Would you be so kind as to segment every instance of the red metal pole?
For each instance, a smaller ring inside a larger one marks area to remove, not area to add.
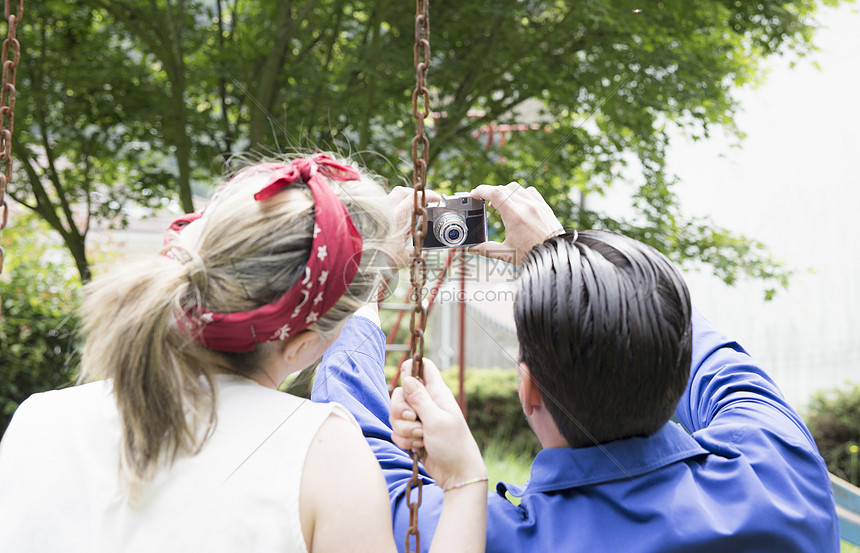
[[[465,365],[466,361],[465,356],[465,332],[466,298],[466,249],[462,247],[461,253],[460,290],[459,317],[460,321],[459,336],[459,374],[458,378],[459,384],[458,403],[465,418],[466,415],[466,396],[464,384]]]

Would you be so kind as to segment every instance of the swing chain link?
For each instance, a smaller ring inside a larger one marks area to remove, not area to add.
[[[412,95],[412,109],[416,124],[416,133],[412,143],[413,177],[413,201],[412,238],[414,249],[410,267],[410,277],[414,303],[410,320],[412,365],[412,374],[420,380],[423,376],[424,334],[427,313],[423,303],[423,289],[426,283],[426,261],[423,256],[422,246],[427,230],[427,218],[425,189],[430,147],[429,140],[425,134],[424,120],[430,116],[430,100],[427,87],[426,76],[430,61],[429,0],[416,0],[415,37],[413,56],[416,75],[416,86]],[[418,509],[422,501],[422,482],[419,476],[419,462],[420,452],[412,451],[412,476],[406,487],[406,497],[410,512],[409,525],[405,538],[405,552],[420,552],[420,534],[418,526]],[[415,502],[412,497],[413,488],[417,488]],[[414,550],[411,542],[414,536]],[[423,101],[419,102],[419,97],[423,97]]]
[[[8,221],[9,209],[6,197],[7,184],[11,181],[12,170],[11,151],[16,93],[15,87],[16,71],[20,58],[20,44],[16,37],[17,33],[17,26],[23,15],[23,0],[17,0],[17,8],[15,13],[11,13],[11,0],[6,0],[4,14],[7,24],[7,36],[2,45],[2,89],[0,89],[0,211],[0,231],[6,228]],[[0,274],[2,274],[5,253],[0,243]],[[11,45],[12,55],[9,60],[9,51]]]

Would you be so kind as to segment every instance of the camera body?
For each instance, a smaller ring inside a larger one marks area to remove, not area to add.
[[[486,206],[483,200],[471,198],[468,193],[462,192],[451,195],[445,195],[440,202],[428,204],[427,209],[427,230],[423,244],[423,249],[437,249],[470,246],[482,243],[487,240],[487,227]]]

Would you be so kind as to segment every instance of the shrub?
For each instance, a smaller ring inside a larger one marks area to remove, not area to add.
[[[860,385],[855,385],[851,388],[833,390],[817,394],[811,402],[806,419],[820,452],[827,463],[830,472],[859,486],[858,475],[858,445],[860,445]]]
[[[13,225],[6,229],[2,236],[7,255],[3,274],[0,278],[0,302],[2,309],[0,316],[0,435],[4,432],[19,404],[31,394],[67,385],[72,382],[75,368],[73,331],[76,321],[73,314],[80,285],[74,264],[62,248],[52,241],[53,233],[31,216],[17,215]]]
[[[504,444],[505,450],[518,456],[534,457],[541,448],[523,413],[517,391],[517,374],[515,370],[493,369],[471,369],[466,372],[464,383],[467,407],[467,421],[479,446],[484,450],[495,444]],[[452,368],[444,373],[445,380],[456,395],[459,389],[457,368]]]

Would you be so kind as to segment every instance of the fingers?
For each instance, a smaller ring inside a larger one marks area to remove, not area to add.
[[[513,181],[503,186],[482,184],[477,187],[470,193],[471,197],[484,200],[488,202],[492,208],[497,210],[504,217],[509,200],[516,195],[520,193],[525,194],[525,190],[517,181]]]
[[[412,376],[412,369],[413,359],[408,357],[401,365],[400,372],[401,370],[401,379],[406,376]]]
[[[411,240],[413,209],[414,205],[413,188],[398,186],[390,191],[388,197],[395,216],[395,228],[386,245],[387,252],[391,257],[394,268],[400,268],[406,265],[412,254],[412,246],[406,246]],[[439,201],[441,197],[437,193],[430,190],[425,190],[427,203]]]
[[[438,202],[442,200],[442,196],[434,191],[425,188],[425,196],[427,203]]]
[[[417,450],[422,449],[424,445],[423,439],[416,439],[406,438],[402,436],[396,434],[392,434],[392,441],[400,448],[406,451]]]
[[[545,200],[535,187],[525,188],[515,181],[503,186],[480,185],[473,191],[471,196],[488,200],[501,217],[505,228],[505,240],[503,245],[491,242],[477,245],[469,250],[475,253],[513,263],[520,263],[529,250],[549,237],[563,232],[563,227]]]
[[[402,388],[397,388],[392,395],[390,410],[389,422],[392,430],[392,441],[401,448],[405,450],[419,449],[424,447],[423,439],[424,435],[423,424],[417,419],[417,415],[411,408],[405,398],[404,393]]]
[[[393,207],[398,218],[403,218],[407,217],[411,214],[413,202],[412,194],[412,190],[402,187],[398,187],[389,194],[389,199]]]
[[[400,199],[398,203],[394,205],[395,213],[397,220],[398,230],[408,234],[411,230],[411,224],[409,223],[413,213],[413,199],[411,195],[406,195]]]
[[[460,412],[459,406],[450,389],[444,381],[438,368],[432,360],[425,358],[423,361],[423,387],[435,405],[447,412]],[[407,385],[405,381],[407,377],[412,378],[416,382],[420,382],[413,378],[413,359],[408,359],[401,365],[401,380],[404,388],[407,388],[406,400],[411,403],[412,399]]]
[[[412,229],[411,221],[414,209],[414,197],[412,188],[397,186],[388,193],[389,202],[394,210],[396,225],[395,231],[398,236],[402,236],[405,242]],[[427,203],[433,203],[441,200],[441,196],[437,193],[431,190],[425,190],[425,196]]]
[[[413,201],[414,189],[410,187],[396,186],[388,194],[390,202],[395,205],[401,203],[404,199],[408,199],[411,205]],[[429,189],[425,189],[425,198],[427,203],[429,203],[441,201],[441,196],[436,192]]]
[[[537,206],[550,208],[538,190],[533,186],[525,187],[515,181],[503,186],[480,185],[470,193],[473,198],[483,199],[491,204],[490,206],[501,213],[503,220],[506,216],[521,215],[524,207],[533,209]]]
[[[419,436],[414,436],[410,434],[398,432],[396,429],[392,429],[391,440],[400,448],[407,451],[420,449],[424,447],[424,443],[423,434]]]
[[[395,390],[392,396],[391,415],[392,441],[404,450],[421,450],[424,466],[437,481],[447,485],[456,483],[485,474],[486,470],[479,450],[452,394],[443,381],[437,367],[431,360],[425,360],[423,373],[426,386],[413,376],[414,369],[412,361],[408,360],[401,368],[402,387]]]
[[[390,190],[388,196],[392,204],[398,204],[403,198],[412,194],[412,189],[406,187],[400,186],[396,186]]]
[[[433,361],[429,359],[424,359],[424,366],[423,375],[425,387],[436,405],[445,411],[452,413],[461,413],[460,409],[453,394],[448,386],[443,379],[438,369]]]
[[[413,377],[413,363],[410,358],[401,367],[401,388],[396,389],[392,397],[392,428],[394,428],[394,418],[398,419],[397,428],[402,430],[404,436],[416,439],[408,432],[414,432],[416,427],[412,422],[417,415],[420,424],[426,424],[429,429],[436,428],[435,424],[444,419],[449,421],[459,419],[465,424],[460,407],[450,389],[443,379],[433,360],[423,359],[423,383]]]
[[[393,392],[391,397],[389,423],[398,418],[403,418],[407,420],[415,420],[415,416],[414,413],[409,406],[404,396],[402,388],[398,387]],[[404,416],[407,411],[411,414],[411,417]]]
[[[395,419],[392,425],[392,432],[405,440],[419,440],[424,438],[424,431],[422,423],[418,421],[408,421],[401,419]]]
[[[415,421],[407,421],[400,419],[396,419],[392,424],[392,439],[397,445],[403,449],[418,449],[424,447],[424,431],[422,423]]]
[[[411,376],[403,376],[401,380],[404,392],[409,405],[421,421],[431,426],[441,415],[442,409],[436,403],[424,385],[417,379]]]
[[[505,187],[482,184],[480,185],[470,192],[470,196],[476,199],[480,199],[488,202],[489,206],[497,210],[497,206],[502,205],[505,199]]]

